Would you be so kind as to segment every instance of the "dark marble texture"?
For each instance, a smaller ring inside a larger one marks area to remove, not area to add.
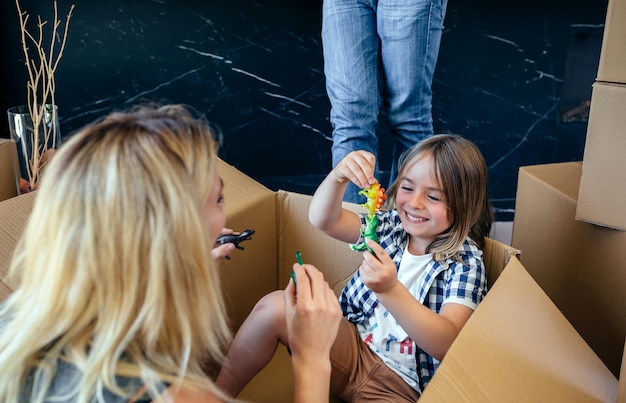
[[[311,193],[330,168],[331,127],[328,119],[329,105],[325,90],[320,39],[321,1],[287,1],[216,0],[201,2],[186,0],[147,0],[137,1],[107,0],[97,2],[77,0],[65,53],[57,73],[57,101],[60,108],[60,123],[65,137],[88,122],[113,110],[148,101],[186,103],[205,113],[223,132],[222,158],[270,188]],[[520,3],[490,0],[450,0],[433,88],[435,129],[439,132],[455,132],[474,140],[481,148],[490,167],[492,200],[501,220],[512,218],[519,166],[582,159],[586,126],[585,119],[565,122],[561,118],[565,97],[577,91],[590,96],[599,52],[599,41],[591,41],[582,57],[572,59],[573,39],[601,38],[607,1],[532,0]],[[2,109],[25,102],[25,71],[22,61],[15,4],[9,0],[2,5]],[[23,0],[22,8],[51,20],[51,1]],[[382,131],[381,166],[389,169],[387,134]],[[61,16],[67,13],[71,1],[58,1]]]

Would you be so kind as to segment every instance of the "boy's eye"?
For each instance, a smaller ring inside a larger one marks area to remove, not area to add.
[[[433,194],[429,194],[428,196],[431,200],[436,201],[441,201],[441,197],[439,195]]]

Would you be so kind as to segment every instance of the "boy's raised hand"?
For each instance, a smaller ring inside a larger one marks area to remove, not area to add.
[[[360,188],[367,188],[378,181],[374,177],[376,158],[372,153],[362,150],[354,151],[345,156],[336,166],[332,172],[336,180],[340,183],[344,183],[347,181],[351,181]]]

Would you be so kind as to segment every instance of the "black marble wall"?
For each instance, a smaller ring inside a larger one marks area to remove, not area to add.
[[[310,194],[330,168],[331,128],[328,117],[330,107],[325,91],[320,38],[321,0],[216,0],[201,2],[186,0],[94,1],[76,0],[66,50],[57,72],[57,102],[60,108],[60,123],[65,138],[81,126],[106,113],[146,101],[186,103],[203,112],[224,132],[220,157],[272,189],[284,189]],[[480,146],[490,167],[492,199],[500,219],[512,219],[519,166],[581,159],[584,145],[587,105],[597,67],[607,0],[529,0],[521,3],[490,0],[449,0],[443,39],[433,87],[435,129],[439,132],[454,132],[470,138]],[[2,5],[1,127],[7,128],[6,108],[26,102],[26,76],[21,51],[16,6],[12,0],[5,0]],[[52,0],[23,0],[19,3],[35,20],[37,15],[52,21]],[[387,134],[382,131],[381,167],[389,169]],[[59,11],[64,18],[71,1],[58,0]],[[0,131],[7,138],[7,129]]]

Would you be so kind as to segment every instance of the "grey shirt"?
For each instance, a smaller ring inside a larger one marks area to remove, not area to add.
[[[63,360],[58,360],[57,367],[54,378],[46,393],[46,402],[63,403],[73,403],[77,401],[76,387],[80,383],[81,377],[81,372],[74,365]],[[20,391],[19,399],[19,403],[24,403],[31,402],[33,397],[42,385],[42,381],[36,379],[36,372],[33,368],[28,374]],[[134,394],[144,386],[143,382],[139,379],[118,376],[116,379],[117,383],[121,389],[130,391]],[[91,402],[122,403],[127,403],[128,399],[116,395],[108,390],[104,390],[102,396],[102,400],[92,396]],[[146,394],[135,401],[138,403],[146,403],[151,401],[151,398]],[[6,326],[8,321],[6,318],[0,318],[0,332],[2,332]],[[165,391],[169,385],[165,383],[161,383],[157,388],[160,392]]]
[[[76,388],[81,379],[81,373],[75,366],[62,360],[59,360],[56,372],[53,381],[46,393],[46,402],[63,403],[72,403],[77,401]],[[41,386],[35,379],[35,372],[33,369],[28,375],[20,392],[19,403],[26,403],[32,401],[32,397]],[[117,377],[116,379],[119,386],[124,390],[132,391],[133,394],[144,386],[142,381],[138,379],[122,377]],[[102,399],[92,398],[92,402],[102,401],[108,403],[127,403],[128,399],[117,396],[108,390],[104,390]],[[145,395],[135,401],[139,403],[144,403],[152,401],[149,396]],[[167,386],[163,386],[162,390],[165,390]]]

